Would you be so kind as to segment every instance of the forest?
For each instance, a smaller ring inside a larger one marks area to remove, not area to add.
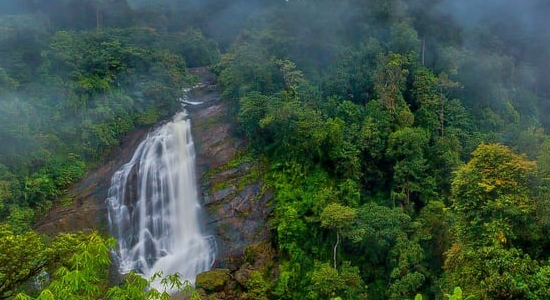
[[[550,135],[550,81],[550,3],[543,0],[339,0],[0,0],[0,299],[170,299],[169,295],[146,287],[149,281],[131,273],[119,285],[111,285],[109,249],[116,243],[106,233],[62,234],[52,239],[33,232],[34,224],[56,203],[70,201],[65,191],[102,162],[125,135],[137,128],[145,128],[173,116],[181,90],[197,82],[187,68],[208,67],[217,75],[220,90],[250,155],[263,160],[265,188],[273,190],[272,211],[269,221],[276,258],[271,267],[261,271],[239,299],[407,300],[411,299],[550,299]],[[187,291],[190,299],[207,299],[170,275],[163,282]]]

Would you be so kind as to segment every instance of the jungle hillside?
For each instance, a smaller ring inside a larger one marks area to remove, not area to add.
[[[550,3],[543,0],[339,0],[0,0],[0,299],[36,300],[95,299],[171,299],[169,294],[148,287],[151,281],[132,273],[113,281],[111,250],[116,243],[104,227],[87,233],[62,233],[53,237],[35,231],[36,223],[54,206],[72,202],[68,189],[102,164],[131,131],[150,128],[172,117],[180,108],[181,91],[198,83],[190,68],[206,67],[216,75],[218,88],[236,129],[234,134],[247,143],[242,158],[259,161],[261,170],[254,174],[271,195],[269,219],[269,260],[248,271],[245,282],[233,286],[234,293],[196,289],[173,274],[162,274],[164,285],[181,290],[189,299],[306,299],[310,300],[501,299],[550,299],[550,60]]]

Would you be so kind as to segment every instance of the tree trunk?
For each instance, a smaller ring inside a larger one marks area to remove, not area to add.
[[[421,58],[422,66],[425,66],[425,35],[422,39],[422,55],[421,53],[422,57]]]
[[[335,270],[337,267],[337,249],[338,245],[340,242],[340,236],[338,231],[336,231],[337,238],[336,242],[334,246],[333,253],[333,264]]]
[[[407,210],[409,210],[410,206],[410,181],[407,180],[406,185],[406,203],[405,205]]]
[[[445,133],[444,131],[445,131],[444,125],[445,119],[444,121],[445,116],[444,112],[445,108],[444,97],[443,92],[440,88],[440,125],[441,137],[444,137]]]

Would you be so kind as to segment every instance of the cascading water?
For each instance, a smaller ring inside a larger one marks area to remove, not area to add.
[[[215,244],[213,237],[203,235],[200,223],[200,206],[198,200],[195,176],[195,154],[190,129],[190,122],[185,112],[177,114],[172,120],[154,131],[139,145],[130,161],[113,175],[107,201],[111,230],[118,243],[118,249],[116,256],[119,266],[119,271],[123,274],[133,270],[147,278],[161,270],[164,276],[179,273],[181,279],[194,283],[196,274],[209,270],[215,258]]]

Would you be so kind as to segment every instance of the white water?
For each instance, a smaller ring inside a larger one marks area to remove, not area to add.
[[[181,280],[188,280],[193,284],[197,274],[209,270],[215,260],[215,244],[212,236],[204,236],[200,223],[200,206],[198,200],[195,173],[195,154],[190,129],[190,122],[183,112],[176,115],[172,120],[148,135],[145,140],[140,143],[131,160],[113,175],[107,201],[111,230],[118,243],[118,250],[116,254],[119,270],[123,274],[133,270],[147,278],[161,270],[164,276],[179,273]],[[157,281],[153,286],[159,288]]]

